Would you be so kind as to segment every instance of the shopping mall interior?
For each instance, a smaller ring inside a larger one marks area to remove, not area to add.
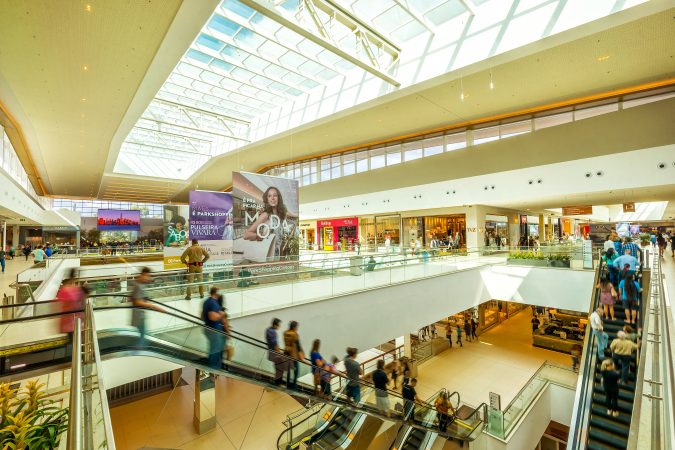
[[[669,292],[675,292],[675,0],[0,0],[0,384],[0,446],[7,449],[452,450],[675,449],[675,325]]]

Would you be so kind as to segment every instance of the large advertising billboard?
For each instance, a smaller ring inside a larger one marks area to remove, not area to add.
[[[189,207],[186,205],[164,205],[163,231],[164,235],[164,269],[170,269],[185,268],[185,265],[181,263],[180,258],[183,252],[189,244]]]
[[[98,209],[97,225],[98,231],[140,231],[140,210],[124,210]]]
[[[283,272],[289,270],[289,266],[278,262],[297,261],[299,253],[299,212],[298,181],[253,173],[233,172],[234,229],[233,260],[235,265],[251,266],[251,272]]]
[[[210,268],[231,268],[232,262],[233,216],[233,205],[231,193],[208,191],[189,191],[189,231],[190,239],[197,239],[202,247],[209,253],[210,258],[204,266]]]

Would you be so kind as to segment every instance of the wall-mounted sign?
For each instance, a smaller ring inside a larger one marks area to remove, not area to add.
[[[497,410],[501,411],[501,399],[499,394],[491,392],[489,392],[489,405],[490,409]]]
[[[337,227],[358,226],[358,218],[347,218],[343,219],[323,220],[317,221],[317,228],[330,227]]]
[[[587,205],[585,206],[571,206],[562,208],[562,215],[564,216],[585,215],[589,215],[593,213],[592,205]]]
[[[633,202],[629,203],[623,203],[623,212],[626,213],[631,212],[635,212],[635,203]]]

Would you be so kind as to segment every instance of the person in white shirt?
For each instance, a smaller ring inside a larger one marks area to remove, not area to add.
[[[597,346],[598,356],[601,360],[605,358],[604,350],[606,349],[608,340],[608,335],[604,332],[603,319],[602,321],[603,307],[599,307],[589,316],[589,322],[592,329],[593,337],[594,335],[596,340]]]
[[[603,248],[605,252],[611,248],[612,250],[614,247],[614,241],[612,240],[610,235],[607,235],[607,239],[604,243]]]

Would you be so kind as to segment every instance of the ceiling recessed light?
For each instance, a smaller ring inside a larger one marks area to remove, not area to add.
[[[81,102],[85,102],[88,100],[85,98],[81,98]]]
[[[610,57],[609,55],[605,55],[597,58],[597,61],[600,62],[606,61],[611,58]]]
[[[90,12],[92,11],[92,5],[90,4],[86,4],[85,7],[85,11]]]
[[[83,68],[84,71],[88,71],[88,66],[86,65],[84,65]]]

